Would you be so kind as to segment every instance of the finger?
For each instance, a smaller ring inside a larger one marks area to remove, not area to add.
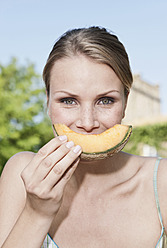
[[[40,149],[36,155],[33,158],[30,162],[24,169],[21,174],[21,176],[23,180],[25,183],[32,179],[35,174],[35,172],[42,160],[48,155],[54,151],[61,145],[67,141],[67,136],[63,135],[65,136],[60,136],[55,138],[50,141]]]
[[[65,172],[69,169],[74,162],[78,158],[82,151],[81,147],[77,145],[78,146],[73,147],[70,152],[65,155],[53,168],[44,180],[44,183],[51,189],[56,185],[63,176]]]
[[[51,140],[40,149],[34,157],[29,165],[29,169],[31,170],[32,169],[36,169],[39,165],[46,157],[52,153],[59,147],[64,143],[67,142],[67,136],[63,135],[64,136],[59,136],[55,138],[54,138]]]
[[[44,159],[42,161],[39,165],[37,169],[36,170],[35,175],[38,181],[42,181],[48,175],[51,170],[55,165],[56,164],[67,154],[74,145],[75,144],[71,141],[64,144],[63,144],[59,147],[57,149]],[[61,169],[60,173],[61,173],[63,168],[59,168]]]
[[[68,181],[69,181],[78,165],[80,160],[78,157],[74,162],[67,170],[59,181],[54,186],[49,188],[48,178],[41,182],[41,186],[40,195],[42,195],[43,198],[47,198],[48,197],[53,199],[57,201],[58,202],[60,201],[63,195],[63,192],[66,185]]]
[[[57,192],[61,193],[62,192],[63,192],[66,185],[69,181],[74,173],[80,161],[80,158],[77,158],[72,165],[68,168],[59,181],[56,185],[54,185],[51,191],[51,193],[53,196],[54,197],[58,194]]]
[[[81,158],[77,158],[73,163],[66,171],[63,175],[62,178],[63,185],[64,184],[68,183],[67,182],[67,180],[68,182],[76,169],[79,163],[80,159]]]

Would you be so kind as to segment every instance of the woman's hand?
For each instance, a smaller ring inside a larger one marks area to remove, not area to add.
[[[63,193],[64,188],[68,181],[71,177],[75,170],[79,162],[79,156],[81,153],[81,146],[74,146],[73,141],[67,142],[67,136],[60,136],[53,139],[44,146],[42,147],[23,171],[21,174],[27,193],[26,207],[28,208],[28,211],[33,211],[44,217],[49,217],[53,218],[58,211],[62,201]]]

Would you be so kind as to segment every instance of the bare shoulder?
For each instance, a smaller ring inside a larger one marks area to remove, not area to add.
[[[31,152],[21,152],[19,153],[18,153],[11,157],[7,162],[2,173],[1,178],[3,178],[6,174],[10,173],[9,174],[13,173],[16,174],[22,171],[30,161],[31,161],[35,154]]]
[[[158,170],[158,174],[157,178],[159,187],[163,194],[164,192],[166,195],[166,200],[167,198],[167,159],[163,158],[164,159],[161,159]]]
[[[167,158],[162,158],[160,161],[158,168],[157,179],[158,196],[159,200],[162,217],[163,223],[167,234]],[[141,169],[142,173],[140,173],[146,182],[150,185],[151,185],[151,189],[153,186],[153,174],[157,159],[156,157],[147,157],[137,156],[133,156],[132,158],[134,163],[135,160],[135,164],[138,164]],[[148,197],[150,197],[149,194]]]
[[[21,173],[22,171],[32,159],[33,158],[35,154],[31,152],[22,152],[15,155],[9,159],[5,166],[0,178],[0,245],[1,247],[1,242],[3,242],[12,228],[23,209],[25,204],[26,194],[24,184],[21,178]]]
[[[31,152],[21,152],[11,157],[6,164],[2,172],[0,179],[0,200],[2,200],[4,204],[8,201],[12,195],[15,195],[15,198],[17,198],[17,195],[21,197],[21,196],[25,196],[25,191],[23,182],[21,178],[21,173],[23,170],[28,164],[31,161],[35,154]],[[14,184],[14,188],[13,186]]]
[[[161,211],[162,217],[166,232],[167,234],[167,159],[162,159],[160,162],[158,170],[157,182],[158,186],[158,192],[160,204]]]
[[[0,178],[0,197],[2,193],[3,190],[4,192],[4,186],[6,191],[9,186],[10,188],[10,184],[12,184],[16,185],[22,183],[21,177],[21,173],[23,170],[25,168],[35,155],[35,153],[29,152],[20,152],[11,157],[7,162],[6,165],[5,165]]]
[[[161,160],[161,164],[160,169],[166,171],[167,169],[167,158],[162,158]]]
[[[0,197],[2,200],[8,196],[8,200],[9,199],[12,193],[18,193],[18,195],[20,191],[24,192],[24,187],[23,182],[21,178],[21,173],[23,170],[32,159],[33,158],[35,154],[31,152],[21,152],[11,157],[6,164],[1,175],[0,180]],[[14,184],[14,188],[13,186]]]

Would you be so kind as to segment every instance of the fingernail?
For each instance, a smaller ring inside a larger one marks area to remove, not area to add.
[[[80,152],[82,148],[78,145],[73,149],[74,154],[75,153],[79,153]]]
[[[68,148],[72,148],[74,146],[74,142],[73,141],[69,141],[68,143],[67,141],[66,147]]]
[[[65,135],[60,136],[58,137],[60,141],[64,141],[67,140],[67,136]]]

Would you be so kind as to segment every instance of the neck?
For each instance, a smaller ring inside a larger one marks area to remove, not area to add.
[[[120,153],[114,155],[114,156],[107,159],[95,161],[83,161],[81,160],[75,173],[73,178],[77,188],[81,187],[86,191],[97,192],[97,188],[100,190],[105,190],[105,188],[110,187],[114,187],[125,182],[134,175],[136,171],[135,166],[133,170],[129,168],[128,163],[130,159],[130,155],[126,154],[122,152],[118,152]]]

